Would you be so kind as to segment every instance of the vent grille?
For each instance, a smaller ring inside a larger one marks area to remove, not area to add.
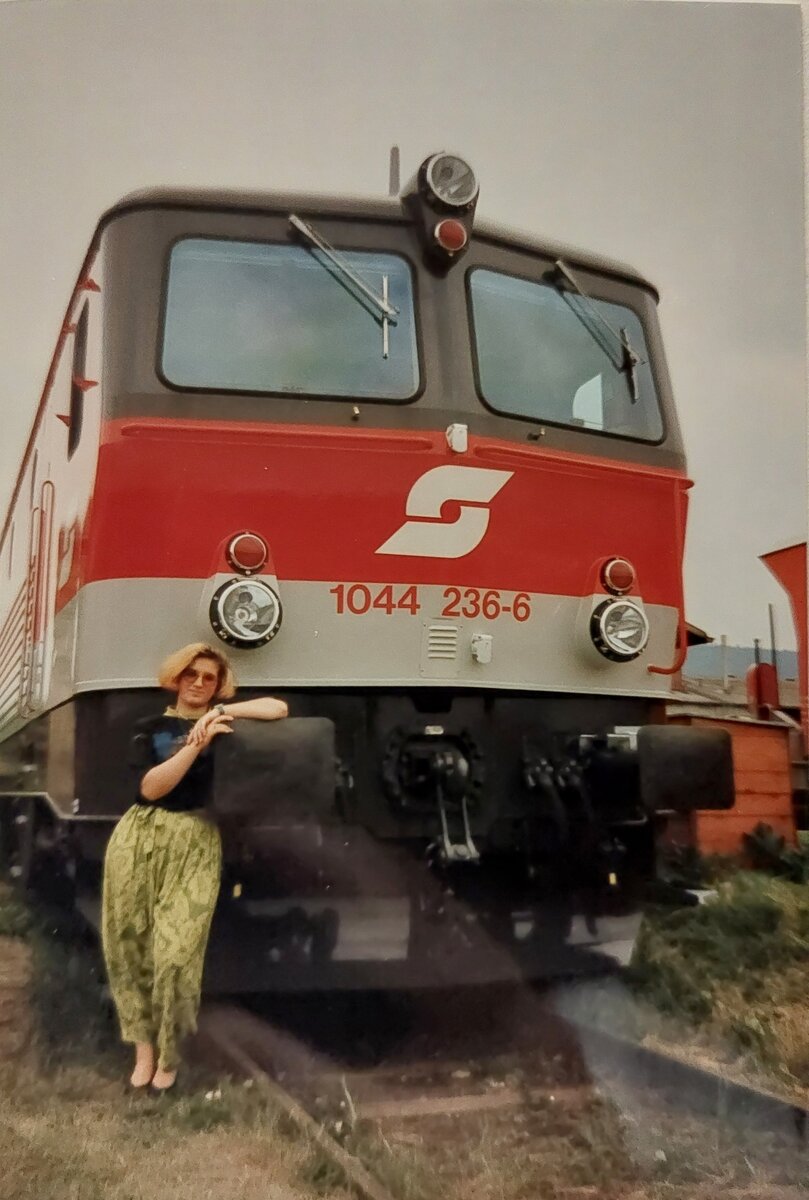
[[[431,660],[442,660],[451,661],[456,658],[458,646],[458,627],[443,625],[430,625],[428,629],[427,648],[427,657]]]

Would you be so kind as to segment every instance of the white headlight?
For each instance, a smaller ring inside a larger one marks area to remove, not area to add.
[[[646,646],[649,636],[649,624],[646,615],[638,605],[625,599],[612,599],[606,601],[595,610],[591,618],[590,628],[591,636],[596,647],[604,656],[614,661],[628,661],[638,656]]]
[[[259,579],[238,579],[225,584],[217,590],[211,602],[209,613],[211,624],[218,637],[229,645],[245,648],[250,648],[264,645],[274,637],[281,625],[282,613],[280,601],[275,591]]]
[[[479,187],[471,167],[460,157],[442,152],[434,155],[424,163],[424,177],[431,192],[443,204],[453,208],[465,208],[476,199]]]

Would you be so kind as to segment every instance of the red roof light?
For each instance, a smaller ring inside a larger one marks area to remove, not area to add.
[[[603,585],[606,589],[614,594],[621,595],[629,592],[635,583],[636,577],[635,569],[628,560],[621,558],[613,558],[606,563],[602,569],[601,576]]]
[[[468,240],[468,233],[462,222],[452,218],[448,218],[439,222],[435,227],[433,232],[435,240],[441,248],[449,254],[455,254],[466,247]]]
[[[227,547],[226,556],[229,565],[235,570],[248,575],[253,574],[261,569],[267,561],[269,552],[266,544],[260,536],[249,532],[243,532],[232,537]]]

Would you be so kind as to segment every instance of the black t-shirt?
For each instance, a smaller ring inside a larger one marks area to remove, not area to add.
[[[204,748],[189,768],[186,774],[174,788],[157,801],[147,800],[140,795],[140,782],[149,769],[171,758],[186,742],[187,736],[194,724],[195,720],[164,714],[158,717],[146,718],[136,724],[131,748],[130,765],[135,773],[137,790],[136,803],[177,812],[186,812],[206,807],[210,800],[213,782],[213,759],[210,745]]]

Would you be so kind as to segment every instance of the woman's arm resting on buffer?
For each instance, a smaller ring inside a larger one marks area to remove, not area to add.
[[[242,701],[225,703],[223,706],[225,714],[233,717],[263,720],[276,720],[288,716],[288,706],[284,701],[270,697],[261,697]]]
[[[230,720],[237,718],[247,718],[257,720],[278,720],[288,716],[288,707],[284,701],[269,697],[262,697],[248,700],[223,704],[224,716]],[[217,718],[222,719],[215,707],[200,719],[192,729],[189,735],[189,744],[196,745],[205,738],[212,724]]]

